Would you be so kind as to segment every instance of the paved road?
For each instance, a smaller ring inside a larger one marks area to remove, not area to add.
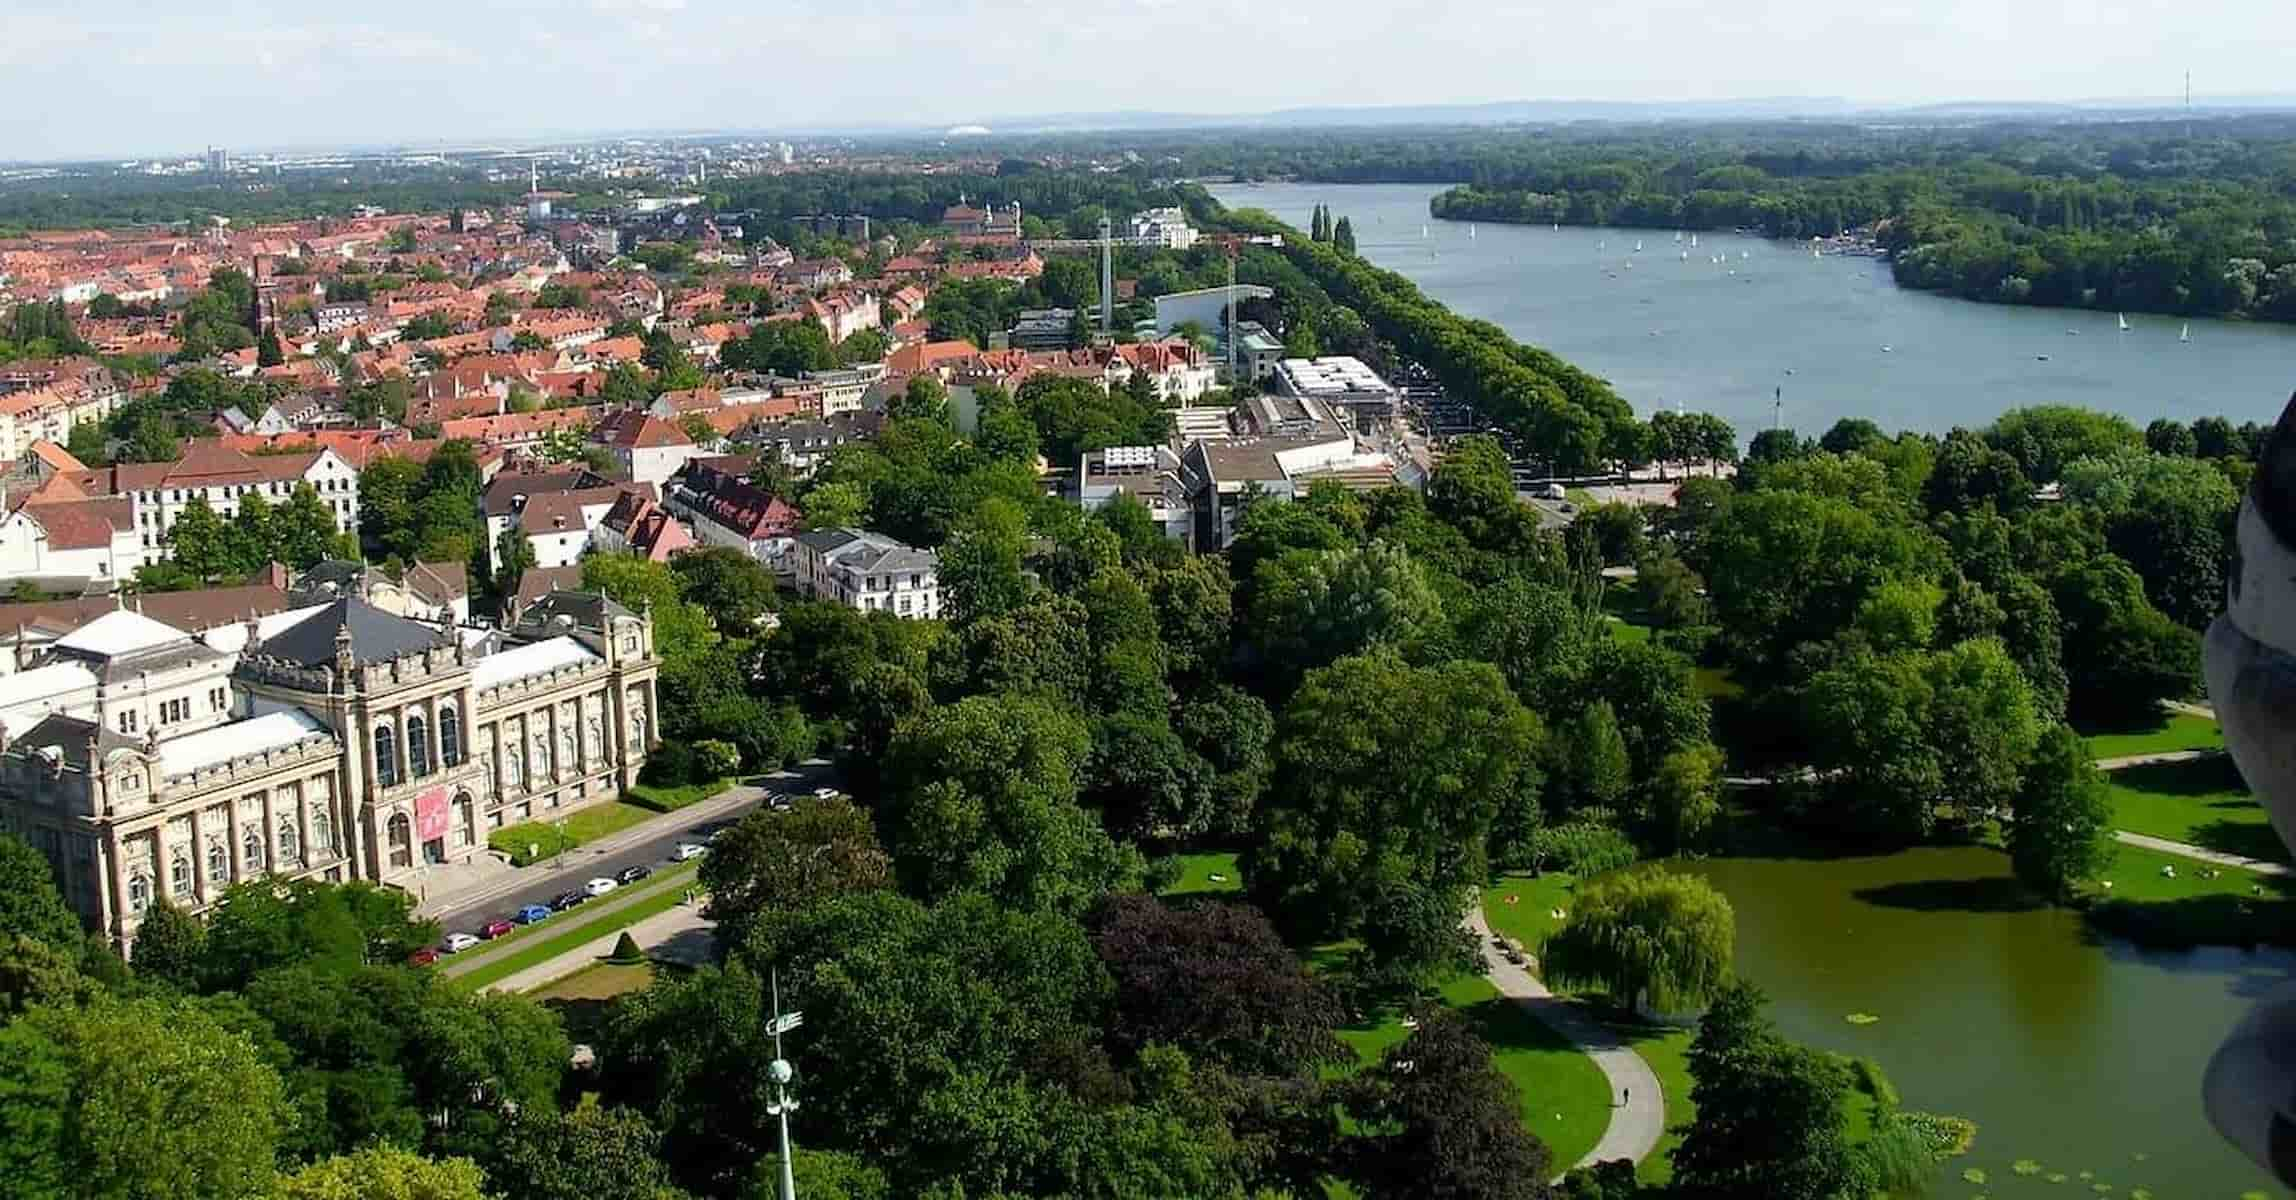
[[[2189,844],[2123,830],[2115,833],[2116,839],[2122,843],[2157,852],[2180,856],[2215,865],[2248,871],[2261,875],[2280,877],[2296,875],[2288,865],[2220,852]]]
[[[2203,749],[2154,752],[2134,755],[2096,759],[2095,764],[2100,771],[2110,772],[2140,766],[2181,762],[2218,757],[2226,753],[2220,749]]]
[[[680,841],[691,841],[696,827],[736,821],[761,804],[766,790],[804,792],[820,786],[841,786],[842,780],[833,764],[816,761],[767,777],[766,787],[738,786],[727,792],[566,853],[561,860],[546,860],[518,870],[499,886],[475,895],[445,898],[442,907],[427,913],[438,918],[444,932],[475,931],[492,919],[509,917],[527,904],[548,904],[556,895],[578,888],[591,877],[610,876],[634,864],[659,868],[670,862],[670,852]]]
[[[684,961],[707,961],[713,925],[702,917],[699,905],[680,905],[620,929],[604,933],[565,953],[512,974],[481,990],[515,994],[539,988],[579,971],[608,956],[625,931],[652,957],[669,953],[669,947],[685,947],[685,953],[669,954]]]
[[[1578,1007],[1554,995],[1524,968],[1507,961],[1493,945],[1492,934],[1478,905],[1471,910],[1469,924],[1484,955],[1488,976],[1501,993],[1522,1005],[1532,1016],[1562,1035],[1592,1059],[1607,1079],[1613,1105],[1609,1123],[1599,1142],[1574,1166],[1583,1166],[1623,1158],[1638,1163],[1652,1153],[1665,1130],[1664,1095],[1657,1077],[1638,1053]]]

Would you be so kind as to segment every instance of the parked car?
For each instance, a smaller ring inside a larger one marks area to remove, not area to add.
[[[815,788],[813,794],[817,799],[832,799],[841,794],[837,788],[823,786]]]
[[[445,954],[454,954],[471,948],[479,944],[481,939],[469,933],[454,933],[447,935],[438,949]]]
[[[706,852],[706,846],[697,843],[687,842],[676,845],[672,852],[671,857],[674,861],[684,861],[700,857]]]
[[[518,923],[530,925],[546,920],[552,915],[551,907],[540,904],[531,904],[521,908],[514,918]]]
[[[586,881],[581,890],[586,897],[593,898],[603,896],[616,889],[619,885],[615,879],[603,877],[596,877]]]
[[[494,939],[510,933],[518,927],[509,919],[497,919],[487,923],[480,932],[480,936],[486,939]]]
[[[626,868],[617,874],[616,879],[622,884],[633,884],[649,876],[652,872],[652,867],[641,864]]]
[[[438,962],[441,956],[437,949],[426,947],[416,951],[410,956],[408,961],[410,965],[418,967],[429,966]]]
[[[562,893],[552,900],[551,906],[554,910],[563,911],[573,908],[585,902],[589,897],[582,891],[578,889]]]
[[[713,846],[728,833],[728,827],[720,827],[709,832],[704,839],[705,844]]]

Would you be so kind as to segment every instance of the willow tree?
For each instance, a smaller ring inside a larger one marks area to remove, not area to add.
[[[1727,899],[1706,882],[1692,876],[1654,870],[1621,874],[1586,884],[1576,892],[1567,923],[1547,938],[1540,954],[1547,982],[1560,987],[1603,991],[1616,1004],[1662,1012],[1679,1012],[1705,1005],[1729,983],[1734,945],[1734,915]]]

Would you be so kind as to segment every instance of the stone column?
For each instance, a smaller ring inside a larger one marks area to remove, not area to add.
[[[206,865],[203,839],[206,832],[203,827],[206,810],[204,806],[189,812],[190,850],[193,902],[197,903],[205,901],[207,893]],[[169,884],[172,903],[172,878]]]

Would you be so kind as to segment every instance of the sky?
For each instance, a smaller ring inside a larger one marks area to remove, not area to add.
[[[1075,5],[966,0],[408,0],[348,4],[231,0],[0,0],[0,161],[190,153],[202,146],[435,145],[585,132],[660,129],[805,130],[879,123],[933,128],[1017,114],[1138,110],[1229,113],[1307,106],[1466,103],[1528,99],[1670,101],[1801,96],[1890,104],[1961,100],[2053,101],[2176,94],[2189,68],[2199,95],[2287,93],[2296,28],[2286,0],[1587,0],[1530,4],[1483,0],[1329,0],[1251,5],[1228,0],[1097,0]]]

